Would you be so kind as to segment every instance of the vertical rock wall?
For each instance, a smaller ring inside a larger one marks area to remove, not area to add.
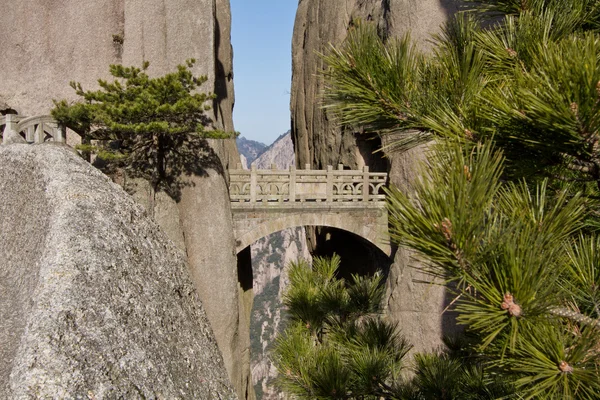
[[[323,78],[319,75],[325,66],[317,54],[326,52],[330,43],[339,45],[346,37],[348,29],[356,19],[376,23],[382,38],[400,36],[408,32],[425,50],[430,46],[428,40],[456,9],[452,0],[339,0],[335,2],[328,0],[300,0],[295,24],[293,40],[293,68],[291,110],[292,114],[292,132],[298,165],[311,164],[313,168],[323,168],[327,165],[342,163],[352,168],[359,168],[366,164],[374,171],[390,171],[390,182],[408,191],[414,175],[415,161],[423,156],[422,150],[416,149],[406,154],[391,154],[387,159],[371,152],[382,144],[379,140],[348,129],[340,128],[322,108]],[[441,313],[446,301],[443,288],[417,282],[426,278],[411,259],[411,253],[405,249],[398,249],[388,277],[388,313],[394,319],[399,321],[405,335],[414,344],[417,351],[431,349],[441,344],[441,335],[448,332],[451,325]],[[308,236],[318,248],[323,246],[323,235],[313,233]],[[348,239],[344,236],[338,243]]]
[[[0,145],[0,318],[2,322],[0,330],[0,399],[118,399],[161,398],[236,399],[211,329],[181,253],[149,217],[146,211],[120,188],[64,145]]]
[[[187,59],[196,58],[194,73],[209,77],[202,89],[217,94],[209,113],[216,128],[232,131],[233,88],[232,51],[230,40],[231,20],[229,0],[22,0],[16,1],[0,0],[0,42],[3,52],[0,62],[0,104],[3,109],[12,109],[23,115],[47,114],[52,107],[52,99],[76,99],[70,81],[80,81],[85,89],[94,89],[98,78],[109,79],[108,66],[117,63],[140,66],[144,60],[150,62],[149,74],[158,75],[171,71]],[[126,182],[138,201],[143,204],[175,244],[187,254],[191,274],[212,325],[230,377],[241,398],[246,396],[249,379],[249,365],[240,361],[242,355],[249,347],[247,335],[240,335],[240,321],[246,321],[244,301],[240,300],[232,229],[226,229],[232,224],[225,172],[230,163],[239,160],[234,140],[209,141],[212,147],[207,157],[214,161],[206,166],[204,176],[191,176],[178,204],[163,193],[155,193],[143,182]]]

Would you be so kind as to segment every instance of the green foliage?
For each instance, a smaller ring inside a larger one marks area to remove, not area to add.
[[[382,134],[393,133],[392,145],[404,149],[437,137],[472,142],[493,137],[502,148],[509,162],[505,173],[515,179],[525,176],[536,179],[550,178],[550,188],[559,188],[563,182],[578,182],[580,188],[591,198],[597,197],[600,183],[600,152],[598,132],[599,127],[600,71],[598,66],[600,15],[600,3],[593,0],[578,0],[567,2],[561,0],[491,1],[465,2],[465,8],[472,11],[456,15],[436,38],[433,54],[429,56],[420,55],[408,38],[383,41],[372,24],[360,24],[350,32],[347,41],[324,57],[329,66],[325,74],[328,85],[325,95],[327,108],[339,117],[340,123],[359,125]],[[482,19],[488,24],[486,28],[480,28]]]
[[[448,289],[455,297],[451,307],[468,334],[474,336],[468,351],[476,356],[474,363],[447,353],[416,356],[416,380],[399,388],[400,398],[462,398],[495,398],[508,395],[515,384],[515,398],[600,399],[600,331],[598,229],[600,185],[600,3],[594,0],[484,0],[463,3],[467,12],[455,16],[435,39],[431,55],[420,54],[408,38],[385,41],[371,24],[360,24],[351,31],[346,42],[326,56],[327,108],[344,124],[358,125],[389,137],[399,151],[429,141],[428,160],[407,194],[391,187],[389,194],[389,210],[392,240],[417,251],[415,257],[426,271],[448,283]]]
[[[433,149],[428,165],[423,168],[423,179],[416,181],[413,194],[406,194],[392,188],[389,193],[389,208],[392,238],[397,242],[417,250],[430,272],[454,284],[447,287],[456,295],[454,310],[458,313],[458,321],[477,337],[474,349],[487,357],[488,363],[505,376],[512,376],[521,394],[526,398],[594,398],[600,395],[600,324],[596,308],[598,292],[597,281],[596,237],[573,238],[573,234],[581,231],[585,214],[584,200],[578,194],[569,196],[567,191],[550,196],[544,182],[531,189],[524,183],[502,182],[502,156],[490,144],[476,146],[466,153],[458,144],[444,144]]]
[[[101,161],[126,168],[130,174],[145,178],[157,188],[165,189],[175,197],[179,194],[178,177],[182,174],[197,173],[202,154],[207,153],[207,145],[201,139],[207,137],[222,138],[231,136],[222,132],[205,129],[211,123],[205,112],[211,108],[206,103],[215,96],[195,91],[207,80],[205,76],[195,77],[190,70],[194,64],[195,60],[188,60],[186,65],[178,65],[177,71],[153,79],[146,73],[149,63],[145,62],[142,68],[110,65],[110,74],[117,79],[112,82],[99,80],[100,90],[85,91],[79,83],[71,82],[73,88],[82,101],[71,104],[65,100],[57,101],[51,114],[57,121],[78,133],[83,138],[83,152],[95,152]]]
[[[380,273],[370,278],[353,276],[351,283],[335,277],[340,260],[337,255],[331,259],[315,258],[312,268],[305,262],[292,263],[289,274],[290,285],[284,299],[290,316],[289,327],[277,340],[274,352],[275,363],[280,373],[280,382],[284,389],[300,398],[353,398],[372,399],[392,396],[394,390],[390,383],[399,380],[403,364],[403,359],[410,347],[398,333],[397,326],[381,318],[381,306],[384,290]]]

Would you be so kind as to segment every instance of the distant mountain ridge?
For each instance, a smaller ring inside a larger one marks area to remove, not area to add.
[[[258,169],[270,169],[274,165],[279,169],[288,169],[290,166],[295,165],[295,157],[293,143],[291,139],[291,130],[279,136],[270,146],[268,146],[255,160],[247,162],[250,164],[255,164]]]
[[[243,156],[242,160],[246,160],[247,164],[250,164],[265,151],[269,147],[265,144],[257,141],[247,139],[241,136],[236,139],[237,148],[241,156]]]

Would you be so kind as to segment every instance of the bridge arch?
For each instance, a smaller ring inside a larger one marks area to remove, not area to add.
[[[385,255],[390,256],[391,248],[388,242],[387,225],[387,213],[384,209],[363,210],[359,212],[321,212],[317,210],[298,212],[291,211],[278,213],[269,212],[265,215],[255,212],[242,215],[234,213],[234,224],[236,232],[236,250],[238,254],[247,247],[261,238],[285,229],[300,226],[321,226],[335,228],[350,232],[365,239],[381,250]]]

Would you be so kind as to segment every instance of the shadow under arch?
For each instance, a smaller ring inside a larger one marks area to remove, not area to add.
[[[387,233],[387,225],[385,225],[385,232],[382,232],[381,228],[376,225],[372,226],[367,225],[358,220],[348,217],[340,217],[338,213],[326,214],[315,213],[311,214],[307,213],[302,215],[300,221],[297,215],[284,216],[267,221],[242,234],[241,236],[236,238],[236,254],[238,254],[255,242],[261,238],[282,230],[302,226],[315,226],[333,228],[348,232],[364,239],[380,250],[388,259],[392,254],[392,249],[384,233]],[[387,213],[384,218],[387,222]]]

